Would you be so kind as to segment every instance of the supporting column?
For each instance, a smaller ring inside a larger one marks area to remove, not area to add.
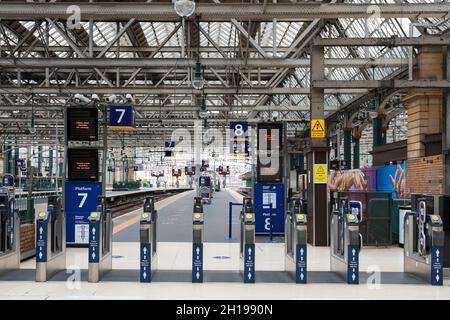
[[[48,159],[49,167],[49,176],[53,176],[53,149],[49,149],[49,161]]]
[[[344,159],[347,163],[347,165],[350,169],[351,165],[351,128],[344,128]]]
[[[38,173],[42,173],[42,146],[38,146]]]
[[[328,192],[327,183],[317,183],[314,178],[314,166],[317,164],[328,164],[328,149],[325,138],[311,138],[309,147],[306,151],[308,179],[307,203],[308,217],[308,242],[315,246],[326,246],[328,243],[328,211],[327,194]],[[311,76],[310,101],[311,99],[310,109],[311,119],[324,119],[324,89],[314,87],[315,81],[324,80],[324,52],[323,47],[319,47],[313,46],[311,50]]]
[[[450,191],[450,91],[448,87],[443,90],[443,117],[442,140],[442,145],[444,169],[443,176],[443,192],[449,195]],[[443,72],[446,79],[450,81],[450,46],[443,48]]]
[[[353,137],[354,146],[353,149],[353,169],[359,169],[360,167],[360,137],[354,136]]]

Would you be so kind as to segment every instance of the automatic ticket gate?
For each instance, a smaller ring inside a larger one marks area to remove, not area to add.
[[[66,266],[66,234],[66,219],[64,211],[62,209],[61,200],[60,196],[48,196],[48,207],[46,212],[39,212],[37,217],[36,226],[36,282],[45,282],[55,274],[60,271],[65,270]]]
[[[251,197],[244,197],[243,202],[243,210],[241,211],[240,222],[241,226],[240,231],[240,270],[243,276],[244,283],[255,283],[255,214],[254,208]]]
[[[203,205],[202,201],[202,197],[194,197],[193,216],[193,239],[192,262],[192,283],[199,283],[203,282],[203,254],[204,220]]]
[[[296,283],[307,283],[307,216],[303,213],[302,202],[298,199],[294,199],[292,210],[287,212],[285,220],[285,270],[292,275]]]
[[[112,269],[112,233],[113,225],[112,221],[111,210],[106,209],[106,196],[99,196],[98,199],[97,211],[91,213],[88,218],[89,222],[89,246],[88,255],[89,253],[88,262],[89,260],[88,269],[88,282],[98,282],[104,274]]]
[[[340,275],[345,278],[348,284],[359,284],[359,257],[360,247],[362,243],[359,231],[359,224],[360,222],[357,215],[353,213],[349,213],[348,202],[344,201],[341,205],[339,210],[334,210],[331,217],[330,230],[330,235],[331,239],[330,246],[330,270]]]
[[[146,197],[144,204],[144,209],[140,219],[140,282],[151,282],[153,273],[156,269],[157,259],[157,211],[155,210],[153,197]]]
[[[20,268],[20,218],[18,212],[15,208],[14,188],[2,187],[0,189],[0,273],[15,270]]]
[[[427,280],[432,285],[443,285],[444,247],[444,240],[445,238],[442,219],[440,215],[428,211],[425,198],[419,199],[417,205],[417,211],[411,211],[405,215],[404,236],[405,236],[404,251],[404,272],[411,273]]]

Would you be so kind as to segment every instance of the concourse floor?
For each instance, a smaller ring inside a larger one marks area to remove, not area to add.
[[[239,201],[241,196],[230,190],[223,190],[215,194],[212,205],[205,206],[204,284],[191,284],[191,274],[192,204],[195,191],[188,191],[160,201],[156,206],[159,214],[157,270],[153,273],[153,283],[139,283],[139,255],[138,230],[139,210],[114,219],[113,268],[99,283],[87,283],[87,248],[69,248],[67,256],[67,272],[61,272],[45,283],[35,283],[35,259],[24,261],[19,270],[0,275],[0,299],[248,299],[450,299],[450,286],[433,287],[414,277],[403,273],[403,250],[397,247],[381,248],[362,248],[360,259],[360,285],[348,285],[338,276],[330,272],[329,247],[308,247],[308,284],[303,285],[295,284],[292,277],[284,271],[284,242],[269,243],[266,238],[260,238],[256,246],[256,284],[243,284],[240,272],[238,234],[238,209],[233,213],[233,237],[231,241],[226,239],[228,227],[228,201]],[[372,271],[379,271],[374,276]]]

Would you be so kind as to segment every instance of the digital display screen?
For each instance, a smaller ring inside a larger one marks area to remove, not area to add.
[[[67,108],[67,137],[68,141],[98,141],[98,112],[97,108]]]
[[[68,149],[68,181],[99,181],[99,157],[97,149]]]
[[[281,153],[282,147],[283,127],[283,123],[259,123],[257,129],[257,159],[258,157],[257,166],[257,182],[266,182],[273,183],[282,182],[282,160]]]

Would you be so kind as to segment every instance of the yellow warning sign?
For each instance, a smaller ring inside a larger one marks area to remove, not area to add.
[[[311,138],[325,138],[325,123],[324,119],[312,119],[310,124],[311,132]]]
[[[314,164],[314,184],[326,184],[327,182],[327,164]]]

